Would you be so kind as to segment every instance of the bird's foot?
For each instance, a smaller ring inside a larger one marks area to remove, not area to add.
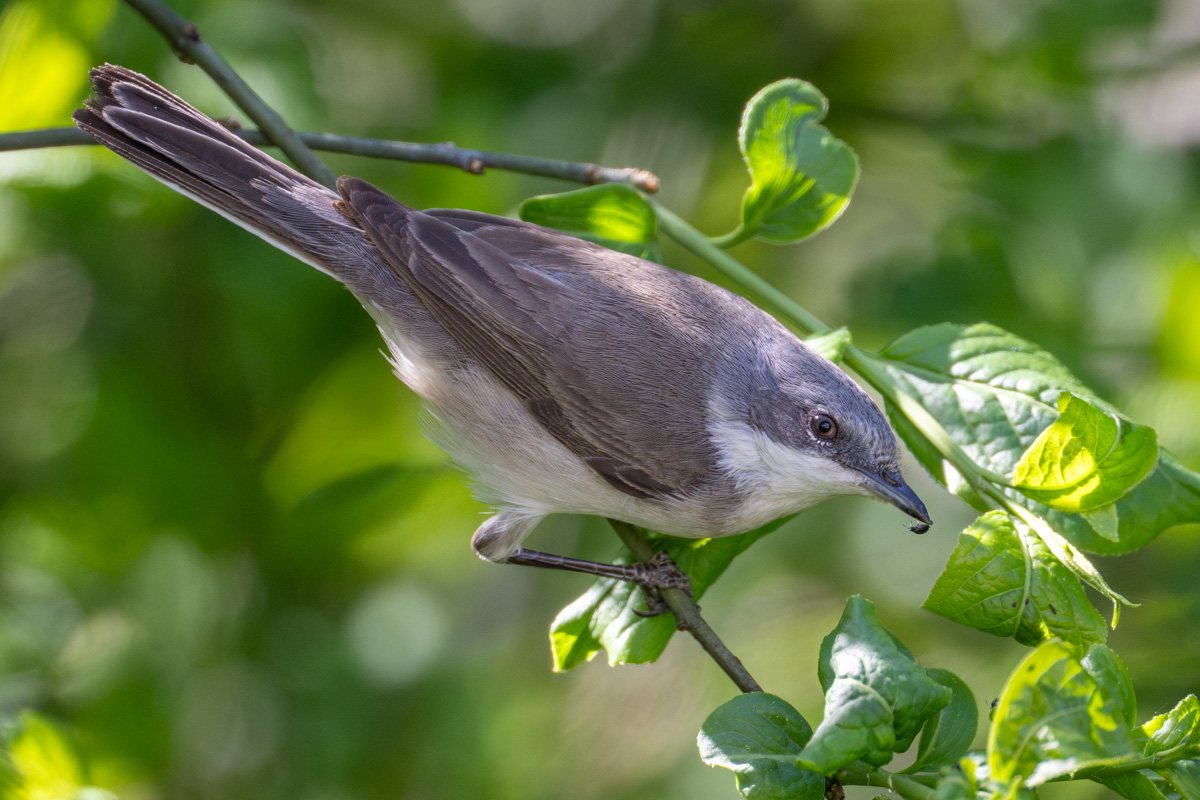
[[[669,610],[661,595],[661,588],[678,588],[685,592],[689,597],[693,594],[690,579],[675,563],[667,553],[660,551],[649,562],[640,562],[630,566],[637,572],[634,581],[641,587],[647,606],[647,611],[634,609],[634,613],[642,617],[652,617],[660,615]]]

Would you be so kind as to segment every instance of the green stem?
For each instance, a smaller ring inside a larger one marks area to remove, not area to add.
[[[432,144],[354,137],[323,133],[295,132],[299,139],[311,149],[410,162],[436,164],[457,167],[473,174],[480,174],[486,167],[589,184],[625,182],[645,192],[656,192],[660,186],[659,178],[646,170],[631,168],[612,168],[584,162],[572,162],[456,147],[450,144]],[[0,151],[10,151],[54,147],[98,144],[88,134],[74,127],[59,127],[0,134]],[[238,129],[231,132],[249,143],[258,146],[272,144],[260,130]]]
[[[837,774],[838,781],[844,785],[855,785],[887,788],[909,800],[931,800],[934,794],[934,790],[911,777],[879,769],[874,769],[859,762],[857,764]]]
[[[199,65],[263,132],[272,142],[281,148],[284,152],[303,173],[333,189],[337,177],[297,136],[286,124],[280,115],[267,105],[249,86],[200,36],[194,24],[186,20],[158,0],[124,0],[127,4],[140,13],[165,37],[182,59]]]
[[[674,615],[681,630],[687,631],[722,669],[742,692],[763,692],[762,688],[746,669],[742,663],[725,645],[701,615],[699,607],[688,593],[681,589],[672,587],[659,589],[661,596]],[[625,544],[639,561],[648,562],[655,556],[655,551],[648,541],[635,526],[618,520],[608,519],[611,525]]]
[[[822,322],[786,295],[726,253],[712,241],[675,214],[654,200],[649,200],[657,216],[660,229],[695,255],[713,266],[732,280],[756,294],[776,309],[780,314],[800,328],[807,334],[828,333],[832,328]]]
[[[754,233],[753,228],[748,228],[740,223],[735,230],[723,236],[710,238],[710,242],[716,246],[723,249],[728,249],[753,237]]]
[[[1075,772],[1052,779],[1047,782],[1053,782],[1097,778],[1111,778],[1145,769],[1158,769],[1187,758],[1194,758],[1198,754],[1196,745],[1183,745],[1151,755],[1132,759],[1113,765],[1085,767]]]

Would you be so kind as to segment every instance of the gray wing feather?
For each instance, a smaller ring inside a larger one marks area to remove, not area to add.
[[[706,434],[708,390],[716,372],[737,373],[749,357],[741,350],[763,332],[786,334],[780,326],[744,299],[694,277],[535,225],[482,213],[452,210],[412,211],[364,181],[344,178],[338,186],[352,211],[386,259],[457,343],[514,392],[545,428],[613,486],[638,498],[688,493],[716,475],[716,454]]]
[[[704,432],[711,372],[739,354],[731,351],[747,339],[730,329],[760,312],[738,297],[683,274],[527,223],[463,211],[414,212],[363,181],[343,178],[338,187],[351,211],[397,273],[456,341],[519,397],[548,431],[617,489],[641,498],[686,493],[714,474],[716,453]]]
[[[561,330],[553,318],[537,314],[547,293],[559,295],[564,287],[554,286],[554,279],[512,260],[499,250],[450,225],[407,208],[360,180],[344,179],[338,184],[348,205],[396,272],[457,343],[515,394],[544,428],[613,486],[635,497],[665,496],[679,488],[663,482],[632,462],[612,436],[588,436],[571,410],[580,406],[551,384],[555,365],[545,344],[556,340]]]

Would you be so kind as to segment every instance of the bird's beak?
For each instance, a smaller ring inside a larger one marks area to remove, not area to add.
[[[857,470],[865,478],[864,487],[873,494],[897,507],[921,522],[924,527],[918,529],[914,526],[914,532],[923,533],[932,523],[924,504],[911,488],[906,484],[898,473],[890,472],[875,472],[864,469]]]

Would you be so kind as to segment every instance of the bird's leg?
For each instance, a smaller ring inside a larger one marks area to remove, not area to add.
[[[625,565],[595,562],[520,548],[503,563],[524,565],[575,572],[634,583],[641,587],[647,607],[647,611],[633,610],[640,617],[654,617],[666,612],[668,607],[661,597],[660,588],[680,588],[691,597],[692,591],[689,578],[674,562],[666,552],[658,552],[650,562],[639,562]]]
[[[526,549],[520,547],[503,562],[507,563],[569,571],[629,582],[652,589],[669,588],[679,588],[691,595],[690,580],[665,552],[660,552],[649,562],[639,562],[631,564],[611,564],[591,561]]]
[[[476,532],[472,539],[472,547],[479,556],[491,562],[523,565],[574,572],[633,583],[641,587],[645,593],[649,612],[636,612],[648,617],[664,613],[666,606],[659,595],[659,589],[676,588],[683,590],[690,596],[692,592],[689,579],[664,551],[647,561],[628,564],[614,564],[591,561],[526,549],[516,546],[537,522],[539,518],[508,512],[502,512],[488,519]]]

